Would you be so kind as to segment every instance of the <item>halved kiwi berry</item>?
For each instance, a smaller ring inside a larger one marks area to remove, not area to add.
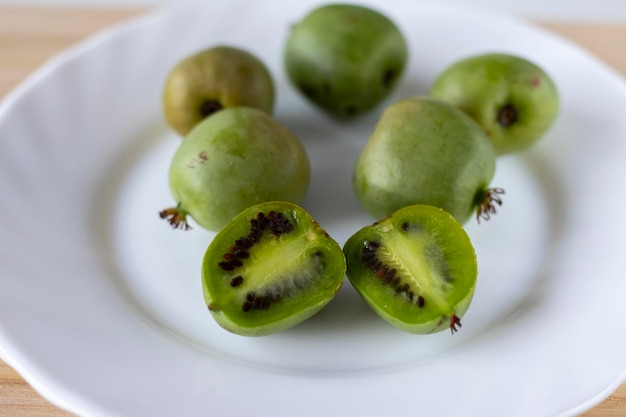
[[[260,336],[279,332],[296,325],[312,316],[324,307],[335,295],[343,283],[346,269],[346,262],[341,248],[303,208],[291,203],[279,201],[271,201],[250,207],[233,218],[215,237],[209,246],[203,259],[202,274],[204,297],[210,312],[218,324],[230,332],[247,336]]]
[[[473,296],[478,272],[475,252],[469,237],[456,219],[444,210],[428,205],[413,205],[401,209],[380,221],[363,228],[348,239],[343,248],[347,261],[347,276],[354,287],[366,302],[384,319],[401,330],[418,334],[434,333],[449,328],[453,334],[461,325],[460,319],[469,307]]]

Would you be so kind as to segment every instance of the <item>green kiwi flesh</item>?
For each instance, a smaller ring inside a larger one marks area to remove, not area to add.
[[[253,206],[241,212],[218,233],[208,247],[203,260],[202,271],[203,292],[209,311],[220,326],[233,333],[246,336],[261,336],[279,332],[294,326],[309,318],[322,309],[335,295],[342,285],[345,276],[346,262],[341,248],[302,207],[291,203],[279,201],[272,201]]]
[[[461,325],[460,319],[469,307],[473,296],[478,272],[475,252],[469,237],[459,222],[445,210],[427,205],[413,205],[401,209],[380,221],[363,228],[348,239],[343,248],[347,263],[347,276],[354,287],[371,308],[385,320],[400,329],[410,333],[421,334],[435,333],[449,328],[453,334]]]

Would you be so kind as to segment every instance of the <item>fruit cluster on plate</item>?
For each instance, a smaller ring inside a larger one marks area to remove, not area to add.
[[[559,100],[555,84],[539,66],[521,57],[496,52],[463,58],[447,67],[435,80],[428,96],[418,95],[397,101],[384,110],[354,166],[353,187],[361,205],[377,221],[355,232],[342,247],[300,206],[307,192],[311,171],[306,151],[298,139],[272,116],[275,92],[272,77],[263,62],[249,52],[220,44],[185,58],[171,70],[163,91],[164,112],[169,125],[183,137],[169,168],[170,189],[177,204],[159,213],[175,228],[188,229],[187,216],[206,229],[218,232],[204,255],[202,273],[204,296],[210,313],[222,327],[237,334],[255,336],[271,334],[292,327],[314,315],[333,298],[347,277],[358,293],[384,319],[403,331],[420,334],[457,329],[472,300],[478,272],[475,251],[463,225],[473,216],[486,221],[494,213],[504,191],[491,185],[498,156],[527,149],[543,136],[558,115]],[[406,67],[408,52],[406,40],[396,24],[377,10],[353,4],[328,4],[312,10],[292,27],[284,47],[284,63],[291,85],[319,109],[336,119],[347,120],[360,116],[379,105],[396,86]]]

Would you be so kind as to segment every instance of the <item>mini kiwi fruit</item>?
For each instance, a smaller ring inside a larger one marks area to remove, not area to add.
[[[474,212],[479,221],[490,217],[502,203],[501,195],[504,191],[500,188],[489,186],[495,172],[496,156],[491,142],[479,125],[460,109],[446,102],[428,97],[417,96],[397,101],[385,109],[356,162],[353,175],[354,190],[362,206],[376,219],[382,218],[405,206],[417,204],[433,205],[444,209],[462,223],[466,223]]]
[[[372,309],[393,326],[410,333],[423,334],[438,332],[449,328],[453,334],[461,325],[461,318],[469,307],[473,297],[478,271],[476,255],[469,237],[459,222],[447,212],[437,207],[426,205],[413,205],[402,208],[391,215],[358,231],[347,240],[343,248],[347,262],[347,277],[357,291]]]
[[[404,36],[397,25],[388,17],[379,11],[356,4],[326,4],[313,9],[291,27],[284,49],[284,63],[287,75],[292,84],[305,98],[332,117],[342,120],[352,119],[373,109],[393,91],[405,68],[408,58],[408,47]]]
[[[556,120],[559,109],[559,94],[555,83],[545,70],[533,62],[520,56],[502,53],[487,53],[467,57],[454,62],[441,72],[431,87],[430,95],[459,107],[474,119],[485,131],[491,140],[498,155],[509,154],[522,151],[529,148],[542,138]]]
[[[296,325],[316,314],[333,298],[342,285],[345,276],[346,262],[341,248],[302,207],[289,202],[271,201],[253,206],[241,212],[218,233],[208,247],[204,256],[202,266],[202,278],[204,297],[210,313],[220,326],[233,333],[246,336],[261,336],[279,332]]]
[[[181,60],[170,71],[166,79],[162,94],[162,104],[166,120],[170,126],[182,136],[186,136],[194,126],[206,117],[224,108],[244,106],[256,108],[271,114],[273,109],[275,92],[272,76],[263,62],[250,52],[233,46],[218,45],[197,52]]]
[[[217,232],[237,214],[246,208],[265,201],[282,200],[300,203],[307,193],[310,175],[310,166],[305,148],[294,135],[270,115],[258,109],[243,107],[235,107],[222,110],[199,123],[180,144],[171,161],[169,175],[170,190],[177,204],[160,212],[160,217],[167,220],[174,228],[189,229],[187,216],[191,216],[202,228]]]

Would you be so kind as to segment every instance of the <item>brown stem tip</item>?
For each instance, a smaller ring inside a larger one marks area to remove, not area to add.
[[[159,216],[163,219],[167,219],[170,225],[175,229],[187,230],[192,229],[186,221],[186,214],[177,208],[169,208],[159,212]]]
[[[505,193],[504,189],[500,188],[489,188],[483,192],[481,197],[478,202],[476,213],[476,218],[479,224],[481,219],[488,221],[492,215],[496,214],[496,206],[502,206],[502,200],[500,196]]]
[[[450,325],[451,333],[453,334],[458,331],[458,327],[459,328],[463,326],[462,325],[459,317],[454,314],[450,317]]]

